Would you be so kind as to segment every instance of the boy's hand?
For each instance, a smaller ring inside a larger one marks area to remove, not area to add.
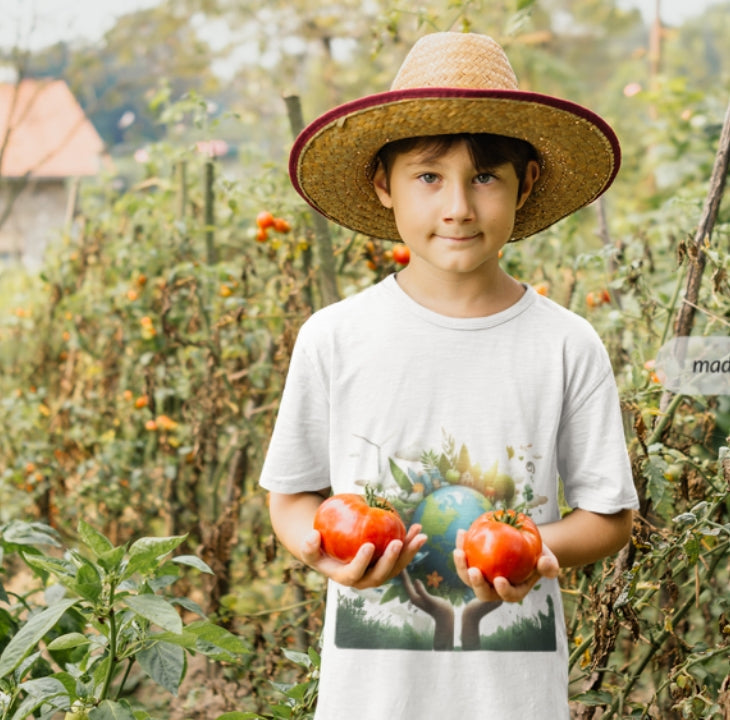
[[[457,572],[462,581],[472,588],[478,600],[485,602],[503,601],[508,602],[520,602],[542,577],[551,578],[557,577],[559,573],[559,566],[557,558],[543,541],[543,549],[535,570],[524,582],[518,585],[513,585],[504,577],[496,577],[493,585],[486,580],[478,568],[468,568],[463,547],[465,531],[459,530],[457,537],[457,547],[454,551],[454,560]]]
[[[372,543],[364,543],[351,563],[344,563],[322,552],[320,532],[313,530],[306,536],[300,550],[300,557],[308,565],[341,585],[361,589],[380,586],[400,573],[412,560],[427,540],[427,536],[420,532],[422,526],[415,524],[408,529],[405,541],[395,540],[391,541],[382,557],[371,567],[370,564],[375,548]]]

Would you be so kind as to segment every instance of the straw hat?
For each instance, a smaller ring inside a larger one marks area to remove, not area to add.
[[[538,150],[542,173],[525,205],[518,211],[512,241],[538,232],[596,199],[611,185],[620,165],[620,150],[617,136],[604,120],[590,110],[569,101],[533,92],[520,91],[512,68],[501,46],[489,37],[473,33],[432,33],[421,38],[407,55],[389,91],[368,96],[343,104],[322,115],[302,131],[291,150],[289,171],[294,187],[315,209],[338,224],[364,234],[383,239],[400,240],[391,209],[382,207],[371,184],[376,154],[389,141],[411,137],[463,133],[493,133],[527,140]]]

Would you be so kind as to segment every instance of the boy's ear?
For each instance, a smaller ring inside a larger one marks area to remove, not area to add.
[[[532,160],[528,163],[517,204],[517,210],[519,210],[524,204],[530,195],[540,175],[540,167],[538,161]]]
[[[389,185],[386,171],[381,161],[378,160],[375,172],[372,181],[375,192],[384,208],[392,209],[393,205],[389,190]]]

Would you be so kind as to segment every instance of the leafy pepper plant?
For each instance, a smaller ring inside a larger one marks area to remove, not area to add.
[[[128,545],[117,546],[83,520],[78,526],[79,548],[63,550],[53,529],[41,524],[15,521],[0,526],[0,571],[6,554],[17,554],[43,586],[21,592],[4,587],[0,573],[0,720],[21,720],[28,717],[51,718],[64,711],[68,720],[144,720],[150,717],[145,710],[135,710],[124,696],[133,666],[175,695],[187,671],[187,654],[199,652],[218,661],[235,662],[248,651],[241,639],[206,619],[201,608],[189,598],[172,596],[171,587],[179,578],[184,565],[211,574],[210,568],[195,555],[170,556],[184,541],[186,536],[144,537]],[[199,618],[185,623],[182,614]],[[42,589],[44,603],[36,601]]]

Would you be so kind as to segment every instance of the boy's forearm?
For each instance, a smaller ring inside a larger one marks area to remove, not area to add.
[[[575,567],[592,563],[614,554],[624,547],[630,538],[633,516],[632,510],[626,510],[610,515],[603,515],[579,509],[576,509],[557,522],[540,526],[540,531],[544,542],[556,556],[561,567]]]
[[[327,495],[326,490],[320,493],[307,492],[292,494],[270,493],[269,502],[269,508],[273,529],[282,544],[296,557],[301,561],[301,544],[305,536],[312,531],[314,516],[317,509]]]

